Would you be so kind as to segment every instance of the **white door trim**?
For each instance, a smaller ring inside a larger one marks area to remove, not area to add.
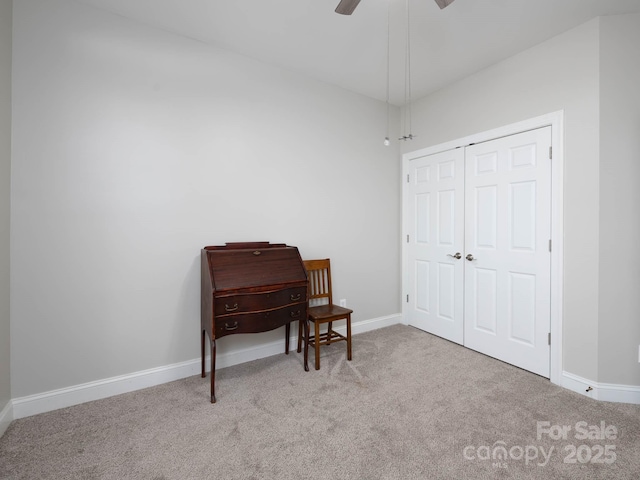
[[[563,140],[564,136],[564,111],[558,111],[544,115],[422,149],[407,153],[402,155],[403,171],[402,180],[403,184],[402,247],[402,309],[403,323],[408,324],[406,297],[408,293],[408,250],[406,240],[409,223],[407,216],[407,196],[406,180],[409,170],[409,162],[416,158],[470,145],[551,125],[553,150],[551,197],[551,238],[552,242],[551,263],[551,325],[550,382],[561,385],[563,372],[562,359],[563,255],[563,232],[564,150]]]

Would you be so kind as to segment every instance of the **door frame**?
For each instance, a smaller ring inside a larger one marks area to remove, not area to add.
[[[550,331],[551,335],[550,358],[550,382],[560,386],[563,369],[562,363],[563,283],[563,237],[564,213],[563,209],[564,177],[564,111],[560,110],[555,112],[468,136],[458,139],[402,154],[402,322],[408,326],[407,296],[409,292],[408,246],[406,241],[409,223],[408,212],[408,194],[407,181],[411,160],[456,148],[463,148],[475,143],[483,142],[551,125],[552,146],[551,185],[551,292]]]

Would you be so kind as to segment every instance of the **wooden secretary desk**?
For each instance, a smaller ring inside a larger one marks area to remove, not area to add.
[[[285,354],[289,352],[290,322],[301,321],[299,328],[308,329],[308,278],[297,248],[283,244],[271,244],[267,242],[251,242],[246,243],[227,243],[223,246],[206,246],[201,251],[201,349],[202,377],[205,378],[205,335],[209,334],[211,355],[211,402],[215,404],[215,374],[216,340],[230,334],[265,332],[286,325]],[[308,372],[307,355],[309,346],[305,343],[304,368]]]

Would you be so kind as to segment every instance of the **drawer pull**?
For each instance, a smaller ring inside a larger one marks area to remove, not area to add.
[[[301,296],[300,292],[299,294],[295,295],[290,295],[290,299],[291,301],[295,301],[300,300]]]
[[[233,322],[235,323],[231,326],[229,326],[225,321],[225,329],[228,331],[236,330],[238,327],[238,322]]]
[[[239,308],[237,303],[236,303],[231,307],[227,304],[225,304],[225,311],[228,312],[232,312],[238,310],[238,308]]]
[[[291,318],[297,318],[301,316],[301,311],[299,310],[295,311],[291,311],[290,314]]]
[[[253,255],[257,256],[261,255],[261,251],[256,250],[256,251],[253,252]]]

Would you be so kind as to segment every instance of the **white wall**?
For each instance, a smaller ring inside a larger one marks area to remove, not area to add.
[[[412,142],[404,145],[405,151],[415,150],[564,109],[565,134],[564,249],[563,367],[566,371],[587,379],[598,380],[598,328],[599,178],[599,20],[595,19],[422,99],[413,106],[413,133],[419,136]]]
[[[382,103],[168,33],[65,0],[23,0],[14,6],[14,67],[11,319],[12,394],[15,398],[199,358],[199,251],[202,246],[230,241],[268,240],[298,246],[304,258],[332,257],[337,298],[346,298],[357,322],[400,312],[399,209],[399,149],[383,147],[386,107]],[[282,338],[284,330],[264,334],[227,337],[219,343],[218,354]]]
[[[640,385],[640,364],[637,359],[640,342],[640,187],[640,56],[637,49],[640,44],[640,14],[601,18],[601,62],[600,79],[601,91],[600,174],[600,236],[599,367],[599,381],[627,385]]]
[[[11,154],[11,70],[12,0],[0,0],[0,436],[3,432],[3,418],[2,413],[9,404],[11,399],[10,354],[10,208],[10,176]]]

